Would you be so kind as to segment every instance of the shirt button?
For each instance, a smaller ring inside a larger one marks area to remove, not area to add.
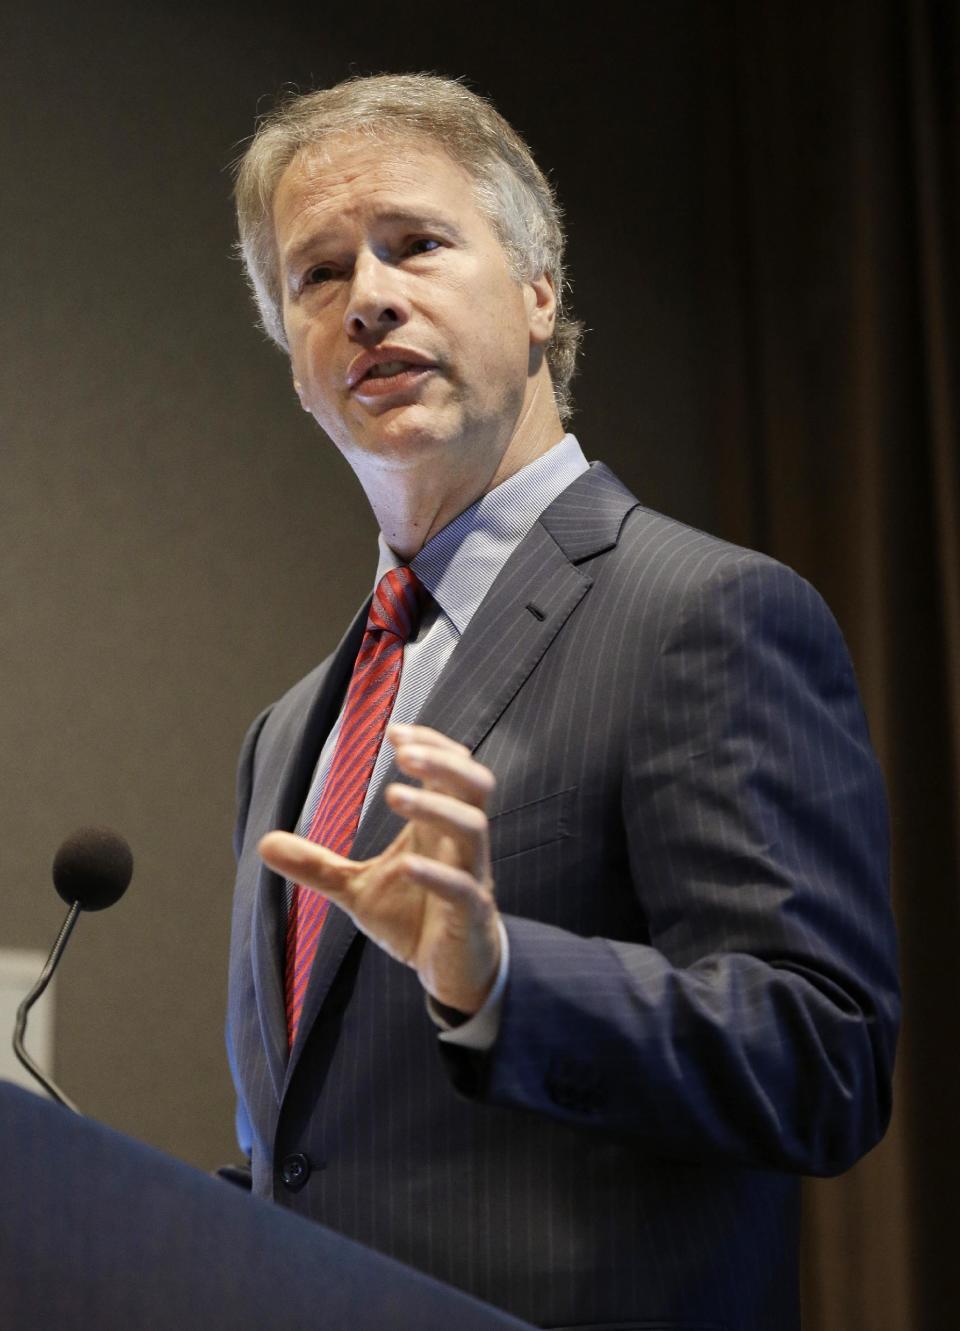
[[[309,1158],[304,1153],[295,1153],[284,1157],[281,1166],[281,1179],[288,1190],[295,1192],[303,1188],[309,1178],[311,1171],[311,1164]]]

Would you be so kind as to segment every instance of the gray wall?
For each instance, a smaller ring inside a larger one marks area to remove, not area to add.
[[[256,332],[232,247],[228,163],[252,125],[260,99],[290,80],[308,86],[363,71],[427,68],[470,77],[526,134],[557,181],[569,216],[576,310],[589,326],[575,427],[589,456],[609,460],[648,502],[704,527],[716,526],[708,433],[693,386],[708,354],[700,311],[700,154],[706,121],[698,96],[702,55],[691,5],[641,5],[641,36],[629,46],[585,18],[546,39],[540,30],[555,7],[510,8],[506,33],[492,5],[451,14],[368,5],[357,19],[277,3],[248,13],[231,4],[80,7],[43,0],[0,17],[0,151],[6,236],[0,255],[0,663],[0,834],[3,843],[0,947],[48,948],[63,911],[49,884],[49,860],[62,837],[82,822],[112,824],[130,838],[137,862],[129,895],[107,915],[82,917],[59,978],[56,1076],[88,1113],[208,1168],[232,1156],[232,1101],[221,1039],[232,870],[229,846],[235,752],[251,717],[330,649],[367,587],[375,564],[374,527],[349,470],[295,404],[284,362]]]

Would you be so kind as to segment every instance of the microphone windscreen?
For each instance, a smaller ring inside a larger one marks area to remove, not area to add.
[[[78,830],[65,840],[57,852],[53,864],[53,879],[57,892],[68,905],[78,904],[82,910],[95,911],[111,906],[123,895],[132,877],[133,857],[127,841],[117,833],[105,828],[87,827]]]

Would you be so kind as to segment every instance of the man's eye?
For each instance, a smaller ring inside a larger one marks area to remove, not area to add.
[[[310,269],[306,274],[304,281],[304,285],[316,285],[321,284],[329,280],[333,275],[332,270],[329,266],[319,265]]]
[[[414,254],[427,253],[440,248],[440,242],[435,239],[423,237],[425,238],[419,238],[411,242],[408,247],[409,252]]]

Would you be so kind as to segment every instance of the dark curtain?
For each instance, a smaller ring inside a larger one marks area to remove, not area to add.
[[[960,1258],[955,1251],[960,1113],[956,1042],[960,925],[960,465],[958,461],[958,324],[960,5],[929,0],[865,0],[812,7],[746,0],[704,10],[707,157],[704,291],[712,378],[708,391],[716,443],[723,535],[770,552],[808,576],[835,609],[854,656],[892,804],[894,905],[899,919],[905,1004],[893,1124],[883,1144],[842,1180],[811,1181],[805,1193],[804,1324],[807,1331],[903,1331],[960,1325]]]

